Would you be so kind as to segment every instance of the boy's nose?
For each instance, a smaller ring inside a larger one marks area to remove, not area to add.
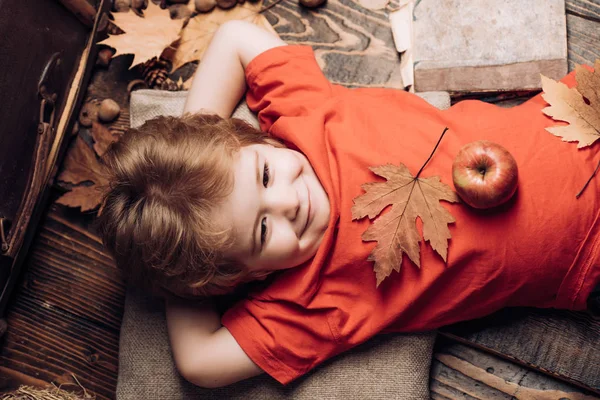
[[[286,185],[286,187],[281,190],[271,192],[270,200],[271,212],[284,216],[287,220],[295,220],[299,211],[300,205],[296,189],[291,185]]]

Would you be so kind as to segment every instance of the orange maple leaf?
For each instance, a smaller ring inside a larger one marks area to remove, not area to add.
[[[590,145],[600,138],[600,59],[595,61],[595,72],[592,72],[581,66],[576,66],[576,74],[577,88],[569,88],[563,83],[555,81],[542,75],[543,99],[551,105],[543,109],[543,113],[557,120],[568,122],[568,126],[553,126],[545,129],[567,142],[578,142],[577,148],[582,148]]]
[[[164,50],[179,38],[184,21],[181,19],[177,20],[171,19],[169,9],[164,10],[150,1],[146,10],[144,10],[144,16],[140,17],[130,10],[126,13],[113,13],[114,23],[126,33],[117,35],[109,35],[109,38],[99,43],[115,48],[116,52],[114,57],[126,54],[134,54],[134,59],[130,68],[136,65],[142,63],[155,57],[160,57]]]
[[[416,226],[417,216],[423,221],[423,239],[429,242],[433,249],[446,261],[447,257],[448,240],[451,236],[447,225],[455,221],[452,215],[438,201],[459,202],[458,196],[449,186],[441,182],[439,177],[423,178],[415,178],[404,164],[398,166],[387,164],[382,166],[370,167],[371,171],[388,181],[368,183],[361,186],[366,193],[353,199],[352,219],[356,220],[367,216],[372,220],[391,204],[392,209],[380,216],[362,235],[363,241],[377,241],[377,245],[370,254],[368,260],[375,261],[374,270],[376,274],[377,286],[394,270],[399,273],[404,253],[416,266],[420,267],[420,236]]]

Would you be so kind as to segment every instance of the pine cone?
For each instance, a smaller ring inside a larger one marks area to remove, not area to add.
[[[156,57],[152,59],[141,65],[142,76],[149,88],[159,87],[168,79],[168,75],[171,68],[171,64],[168,60],[162,59],[157,59]]]
[[[178,91],[181,90],[181,89],[177,83],[171,79],[167,77],[158,87],[162,90],[174,91]]]

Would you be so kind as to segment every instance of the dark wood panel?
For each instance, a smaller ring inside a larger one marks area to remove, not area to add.
[[[43,221],[34,241],[30,255],[26,262],[26,271],[7,315],[9,330],[4,338],[0,358],[2,366],[13,374],[24,374],[43,381],[60,383],[74,383],[72,373],[86,389],[95,393],[100,400],[114,398],[118,368],[118,341],[123,309],[124,289],[120,276],[111,259],[102,248],[101,242],[81,215],[59,206],[54,206]]]
[[[458,324],[442,329],[442,333],[452,338],[507,357],[516,362],[542,370],[556,377],[594,390],[600,394],[600,352],[597,347],[600,342],[600,320],[594,320],[589,314],[568,311],[523,309],[505,309],[491,316],[478,320]]]
[[[95,392],[99,398],[113,398],[118,366],[118,331],[104,328],[45,302],[40,302],[20,296],[18,301],[11,309],[8,315],[9,329],[4,339],[1,358],[3,367],[49,382],[62,383],[74,383],[72,373],[86,389]]]
[[[121,275],[110,258],[102,248],[100,240],[96,237],[67,222],[51,213],[46,222],[39,230],[34,251],[30,255],[27,271],[20,288],[23,296],[43,301],[68,312],[115,330],[119,330],[122,313],[124,286],[120,279]]]
[[[430,386],[432,399],[488,399],[507,400],[520,399],[553,400],[565,399],[576,400],[596,400],[600,398],[592,393],[575,386],[554,379],[537,371],[512,363],[506,360],[451,341],[442,339],[436,343],[432,364]]]

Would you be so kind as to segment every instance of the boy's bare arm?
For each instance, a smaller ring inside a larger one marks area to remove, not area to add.
[[[244,352],[227,329],[221,326],[219,316],[210,300],[200,303],[196,303],[180,300],[168,299],[166,311],[169,336],[176,365],[180,373],[185,379],[198,386],[209,388],[221,387],[259,374],[263,372]]]
[[[244,69],[252,59],[262,52],[274,47],[286,45],[281,39],[267,31],[253,24],[242,21],[229,21],[222,25],[215,34],[197,70],[185,105],[184,112],[213,112],[225,118],[229,117],[244,93],[246,88]]]

